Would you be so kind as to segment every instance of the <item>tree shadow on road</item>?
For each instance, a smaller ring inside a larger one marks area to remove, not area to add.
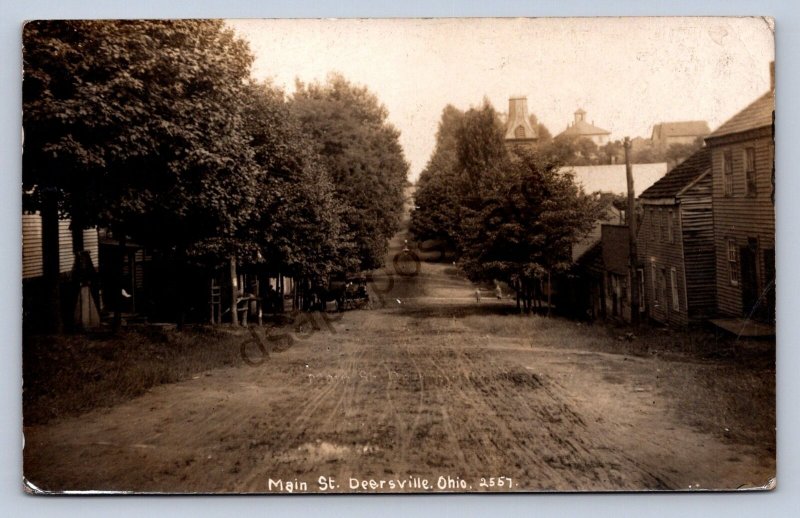
[[[430,318],[461,318],[474,315],[487,316],[495,315],[500,316],[518,314],[517,308],[511,305],[489,304],[480,304],[468,305],[455,303],[453,304],[443,304],[416,306],[410,305],[398,308],[401,315],[419,319]]]

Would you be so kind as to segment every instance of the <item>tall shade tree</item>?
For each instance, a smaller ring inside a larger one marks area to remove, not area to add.
[[[568,174],[559,173],[565,154],[561,148],[551,143],[533,149],[515,148],[508,150],[504,144],[502,127],[498,115],[488,101],[462,114],[452,107],[445,107],[439,129],[435,151],[420,179],[416,196],[416,208],[412,218],[415,235],[423,239],[455,240],[455,252],[460,266],[472,281],[505,281],[514,287],[526,308],[530,308],[534,295],[534,287],[570,266],[572,245],[592,227],[598,216],[600,205],[596,197],[586,195]]]
[[[480,203],[480,185],[494,176],[490,173],[506,161],[507,153],[505,146],[503,126],[498,113],[486,98],[481,105],[462,112],[449,105],[443,111],[437,135],[437,143],[432,156],[420,178],[415,196],[415,210],[412,216],[412,230],[418,239],[436,239],[448,248],[455,247],[457,255],[461,252],[460,248],[464,213],[466,209]]]
[[[251,84],[249,93],[247,113],[247,129],[258,170],[258,193],[253,217],[237,236],[242,248],[245,262],[256,263],[263,262],[270,271],[280,272],[301,278],[324,279],[341,265],[351,247],[342,222],[343,207],[336,197],[334,187],[325,168],[323,158],[315,152],[313,143],[303,132],[298,121],[293,116],[282,92],[266,84]]]
[[[399,141],[399,132],[388,121],[388,112],[375,96],[364,87],[353,85],[341,76],[333,73],[324,84],[304,85],[298,82],[291,104],[293,113],[299,118],[304,132],[315,144],[316,152],[321,155],[335,187],[337,200],[345,207],[343,217],[346,230],[355,246],[342,265],[343,269],[373,269],[379,267],[384,261],[389,239],[398,229],[403,206],[403,190],[407,181],[408,164],[405,159]]]
[[[465,113],[463,122],[460,126],[456,136],[457,167],[461,170],[464,180],[463,185],[470,193],[477,193],[476,187],[479,183],[487,181],[490,177],[487,173],[497,167],[507,156],[504,138],[504,127],[497,111],[485,97],[482,104],[479,108],[472,108]]]
[[[514,286],[529,310],[536,286],[543,280],[549,285],[551,275],[567,270],[571,264],[571,246],[590,230],[599,216],[600,207],[595,197],[587,195],[575,184],[571,175],[559,172],[561,164],[550,156],[541,156],[526,150],[514,151],[506,163],[494,169],[491,181],[481,182],[480,206],[467,209],[463,226],[461,264],[470,279],[477,281],[503,280]]]
[[[42,211],[45,249],[53,249],[53,218],[71,216],[75,229],[101,224],[122,237],[129,235],[144,245],[168,250],[180,259],[213,236],[232,235],[248,217],[256,199],[252,155],[244,132],[243,101],[252,58],[247,46],[219,21],[177,20],[169,21],[37,21],[24,25],[23,126],[24,130],[23,181],[28,206]],[[45,276],[53,277],[51,264]]]
[[[436,144],[432,155],[418,179],[414,196],[415,209],[412,213],[411,224],[411,231],[418,240],[433,240],[439,243],[443,250],[455,250],[458,233],[461,177],[457,161],[457,136],[464,119],[464,113],[451,105],[447,105],[443,110],[436,137]]]

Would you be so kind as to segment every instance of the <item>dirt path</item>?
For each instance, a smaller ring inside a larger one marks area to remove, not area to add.
[[[270,358],[260,366],[220,369],[198,374],[195,379],[155,388],[143,396],[113,408],[26,429],[25,474],[36,487],[49,490],[110,490],[152,492],[382,491],[617,490],[761,487],[775,474],[774,461],[761,445],[742,445],[701,429],[676,416],[674,399],[664,389],[670,382],[666,366],[652,359],[541,346],[535,336],[493,337],[465,324],[463,316],[511,309],[514,303],[486,296],[478,306],[473,299],[474,287],[455,276],[447,265],[424,263],[417,277],[392,276],[393,285],[375,309],[347,312],[343,318]],[[391,252],[399,251],[403,236],[397,236]],[[698,377],[710,374],[696,366]]]

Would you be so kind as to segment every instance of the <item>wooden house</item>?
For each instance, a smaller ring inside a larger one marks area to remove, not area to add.
[[[44,275],[45,260],[43,243],[42,216],[38,213],[28,213],[21,216],[22,245],[23,326],[28,331],[38,332],[49,327],[48,315],[43,309],[48,296]],[[71,281],[72,274],[78,252],[86,250],[96,273],[98,269],[100,256],[98,231],[95,229],[71,230],[71,221],[67,219],[58,220],[58,263],[62,318],[63,322],[70,322],[72,316],[78,289]]]
[[[43,274],[42,226],[41,215],[36,213],[22,215],[22,242],[23,266],[22,277],[24,281],[40,278]],[[70,228],[70,219],[59,220],[59,270],[61,274],[69,274],[72,269],[76,253],[73,249],[73,234]],[[89,252],[95,269],[98,265],[98,229],[84,229],[83,234],[83,249]]]
[[[702,138],[706,136],[711,132],[707,122],[699,120],[697,121],[663,122],[654,125],[651,136],[651,141],[653,145],[659,148],[667,148],[672,145],[677,144],[693,144],[698,138]]]
[[[607,319],[631,322],[632,298],[629,249],[630,244],[628,226],[624,224],[600,223],[599,228],[599,238],[575,257],[573,266],[567,273],[556,278],[557,295],[556,304],[559,313],[575,318],[592,320],[599,319]],[[640,312],[644,306],[644,301],[640,290]],[[639,273],[637,281],[641,287],[643,279]]]
[[[603,290],[601,303],[604,307],[605,315],[610,318],[631,322],[632,300],[630,266],[630,238],[628,226],[622,225],[604,224],[602,228],[601,244],[602,250],[602,268]]]
[[[708,319],[714,313],[716,286],[712,202],[711,158],[709,149],[701,148],[642,193],[639,198],[644,213],[637,233],[637,251],[644,282],[643,290],[647,315],[655,321],[676,326],[685,326]]]
[[[774,89],[771,89],[709,135],[706,140],[711,156],[711,167],[713,178],[713,207],[717,302],[718,316],[773,322],[775,314],[775,225],[774,202]]]

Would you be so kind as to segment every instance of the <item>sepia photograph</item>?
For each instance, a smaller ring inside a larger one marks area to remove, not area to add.
[[[22,113],[21,230],[23,486],[31,495],[116,493],[184,494],[494,493],[771,490],[776,486],[775,20],[769,17],[597,17],[593,18],[482,18],[30,20],[22,26]]]

